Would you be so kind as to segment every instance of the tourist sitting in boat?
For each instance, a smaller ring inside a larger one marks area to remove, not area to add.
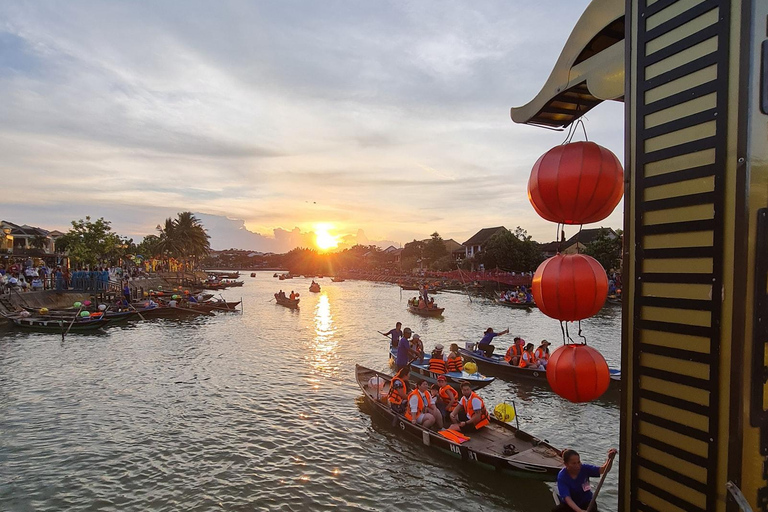
[[[391,409],[397,414],[404,414],[406,409],[406,399],[408,395],[408,381],[410,372],[410,368],[406,365],[395,374],[390,383],[390,388],[387,397]]]
[[[427,303],[427,309],[435,309],[436,307],[434,302],[434,298],[430,298],[428,302]]]
[[[561,502],[552,512],[568,512],[586,510],[591,503],[593,495],[589,481],[589,477],[599,477],[611,468],[614,456],[618,451],[612,447],[608,452],[608,456],[604,464],[600,467],[581,463],[579,454],[575,450],[569,449],[564,450],[563,457],[564,468],[560,470],[557,479],[557,492]],[[597,507],[593,505],[590,510],[597,511]]]
[[[498,333],[494,332],[493,328],[489,327],[485,332],[483,337],[478,344],[478,349],[485,352],[486,357],[491,357],[496,346],[491,345],[491,341],[497,336],[503,335],[509,333],[509,329],[507,329]]]
[[[510,365],[514,366],[518,366],[520,362],[520,359],[524,351],[524,349],[521,338],[515,337],[512,345],[508,349],[505,355],[505,359]]]
[[[535,370],[545,370],[545,368],[537,359],[534,353],[534,346],[532,343],[528,343],[521,357],[519,366],[522,368],[527,368]]]
[[[289,297],[290,297],[290,300],[293,301],[296,299],[296,293],[292,290]]]
[[[431,357],[429,361],[429,371],[436,374],[442,374],[446,373],[447,369],[446,362],[444,358],[443,352],[443,348],[444,348],[442,344],[437,344],[431,354]]]
[[[391,343],[390,348],[397,348],[400,338],[402,337],[401,322],[397,322],[395,328],[385,333],[379,332],[383,335],[388,337],[391,336]]]
[[[436,406],[445,420],[449,419],[451,414],[458,404],[459,394],[454,388],[447,383],[447,379],[445,375],[441,375],[437,376],[438,394],[439,399],[436,404]]]
[[[419,334],[414,334],[410,341],[409,356],[413,362],[414,361],[420,364],[423,362],[424,356],[424,347]]]
[[[427,305],[423,298],[419,298],[418,301],[418,309],[426,309]]]
[[[446,366],[447,372],[463,372],[463,360],[459,353],[459,349],[458,344],[453,343],[450,347],[450,352],[448,355],[446,362]]]
[[[410,328],[406,327],[403,331],[403,333],[398,343],[396,358],[396,368],[398,372],[409,365],[410,339],[412,332]]]
[[[546,369],[550,353],[549,352],[549,346],[552,344],[546,340],[542,340],[539,347],[535,350],[534,355],[540,364]]]
[[[417,387],[408,396],[406,411],[405,416],[411,423],[421,425],[426,428],[430,428],[432,425],[436,425],[438,429],[442,429],[442,419],[434,404],[433,399],[428,390],[428,383],[425,379],[418,382]]]
[[[483,401],[472,389],[468,382],[463,382],[461,386],[461,391],[462,395],[457,406],[450,415],[451,423],[450,429],[460,431],[464,433],[471,433],[476,431],[489,424],[489,417]]]

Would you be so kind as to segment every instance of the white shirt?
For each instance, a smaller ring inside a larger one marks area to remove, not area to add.
[[[419,399],[417,395],[412,395],[409,400],[409,404],[411,412],[414,416],[418,410]],[[421,401],[425,404],[424,409],[433,403],[431,396],[429,401],[427,401],[426,396],[419,391],[418,393],[421,397]]]

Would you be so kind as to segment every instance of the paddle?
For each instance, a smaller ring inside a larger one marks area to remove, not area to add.
[[[136,311],[139,316],[140,317],[142,321],[146,321],[146,320],[140,312],[129,302],[129,307],[130,307],[135,311]]]
[[[82,310],[83,306],[81,305],[78,310],[72,321],[65,332],[62,332],[62,341],[64,341],[65,337],[68,333],[72,326],[75,322],[79,315],[79,314]]]
[[[220,296],[225,305],[227,309],[233,309],[231,308],[230,308],[228,304],[224,298],[222,294],[220,294]]]
[[[612,463],[616,453],[617,452],[613,451],[609,453],[608,460],[608,464],[605,470],[601,476],[601,478],[595,490],[591,501],[586,509],[586,512],[590,512],[596,504],[597,497],[606,477],[612,466]]]

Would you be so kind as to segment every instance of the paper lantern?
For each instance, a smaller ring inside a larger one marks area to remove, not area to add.
[[[567,344],[556,349],[550,356],[546,372],[548,382],[554,391],[560,396],[572,402],[578,403],[591,401],[601,396],[609,388],[610,376],[608,365],[599,351],[584,344]]]
[[[106,309],[106,305],[102,304],[98,306],[98,310],[101,311],[105,311]]]
[[[533,277],[532,290],[537,307],[547,316],[564,321],[576,321],[595,315],[602,307],[607,297],[608,281],[604,268],[594,258],[581,254],[557,255],[544,261],[537,269]]]
[[[76,302],[74,302],[73,306],[77,308],[80,308],[82,305],[82,303],[78,301]]]
[[[85,306],[89,306],[91,305],[91,301],[87,300],[83,302],[84,307]]]
[[[90,313],[87,311],[82,311],[81,313],[80,311],[80,316],[84,318],[90,316]]]
[[[611,151],[592,142],[575,142],[552,148],[539,158],[533,167],[528,185],[528,196],[533,207],[542,218],[554,222],[566,224],[586,224],[600,221],[610,215],[622,197],[624,185],[623,171],[620,161]]]
[[[49,313],[49,309],[45,307],[41,307],[39,311],[40,314],[45,315]]]

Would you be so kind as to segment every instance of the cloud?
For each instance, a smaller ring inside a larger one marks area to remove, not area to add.
[[[132,233],[151,232],[159,220],[185,209],[242,221],[255,233],[268,233],[267,239],[301,242],[316,222],[332,222],[349,234],[361,229],[379,241],[421,239],[433,231],[467,238],[483,226],[521,225],[536,237],[549,238],[550,227],[536,216],[527,202],[525,188],[531,165],[546,149],[562,142],[564,134],[516,125],[509,120],[509,107],[529,102],[545,81],[571,29],[589,0],[553,0],[544,5],[496,0],[471,5],[456,1],[350,3],[338,1],[232,2],[103,2],[77,0],[64,3],[1,2],[0,12],[0,173],[5,179],[6,204],[17,219],[22,212],[97,212]],[[605,104],[590,112],[587,127],[590,137],[623,156],[622,105]],[[612,226],[621,225],[620,215],[612,216]],[[41,225],[59,221],[49,216]]]

